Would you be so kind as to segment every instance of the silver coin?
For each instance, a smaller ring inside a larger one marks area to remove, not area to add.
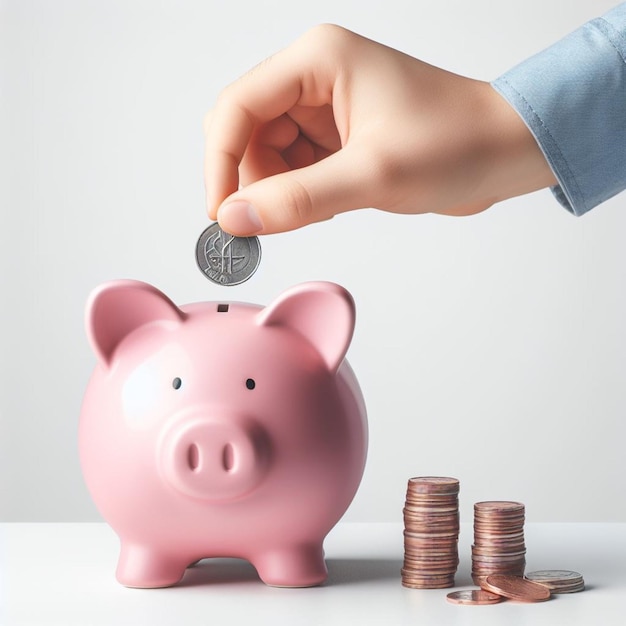
[[[455,604],[476,605],[482,605],[493,604],[501,602],[504,598],[496,594],[480,589],[471,589],[469,590],[462,590],[449,593],[446,597],[448,601]]]
[[[256,236],[250,237],[237,237],[224,232],[216,222],[205,229],[198,240],[196,247],[196,258],[198,266],[205,276],[215,283],[226,286],[238,285],[246,281],[254,274],[260,263],[261,249],[259,240]]]
[[[582,575],[578,572],[567,570],[540,570],[525,574],[525,577],[530,580],[539,582],[542,581],[551,581],[560,582],[577,581],[582,580]]]
[[[550,589],[552,593],[556,594],[565,593],[575,593],[585,590],[585,585],[584,580],[581,574],[577,572],[568,570],[539,570],[541,571],[530,572],[525,575],[527,579],[543,585]]]

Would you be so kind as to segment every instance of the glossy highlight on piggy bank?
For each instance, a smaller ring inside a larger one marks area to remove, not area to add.
[[[356,378],[345,358],[356,320],[353,299],[345,289],[333,283],[313,282],[290,288],[267,307],[233,302],[200,302],[179,307],[155,287],[138,281],[122,280],[106,283],[92,292],[87,305],[87,334],[98,361],[88,385],[82,407],[79,430],[80,457],[85,481],[98,509],[120,538],[121,550],[116,575],[120,583],[130,587],[161,587],[177,584],[190,564],[207,557],[235,557],[250,560],[266,585],[304,587],[320,584],[328,576],[323,553],[323,539],[348,508],[361,481],[367,450],[366,411]]]

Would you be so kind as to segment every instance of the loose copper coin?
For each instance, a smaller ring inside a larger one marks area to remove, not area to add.
[[[522,602],[538,602],[548,600],[551,596],[550,590],[545,586],[525,579],[521,577],[504,575],[489,575],[484,582],[481,583],[481,588],[504,597]]]
[[[482,605],[493,604],[501,602],[504,598],[501,596],[482,589],[472,589],[470,590],[463,590],[449,593],[446,597],[448,601],[455,604],[470,605]]]

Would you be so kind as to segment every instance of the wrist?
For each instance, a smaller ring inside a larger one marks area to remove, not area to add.
[[[485,121],[487,125],[485,131],[487,163],[488,168],[486,172],[483,193],[484,198],[490,204],[558,184],[556,179],[535,137],[515,109],[488,83],[482,83],[484,93]]]

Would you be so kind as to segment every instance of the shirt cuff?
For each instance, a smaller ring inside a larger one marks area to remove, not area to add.
[[[492,85],[516,110],[533,134],[560,184],[551,189],[558,201],[575,215],[581,215],[626,188],[626,2],[601,17],[591,21],[545,50],[523,62],[495,80]]]

